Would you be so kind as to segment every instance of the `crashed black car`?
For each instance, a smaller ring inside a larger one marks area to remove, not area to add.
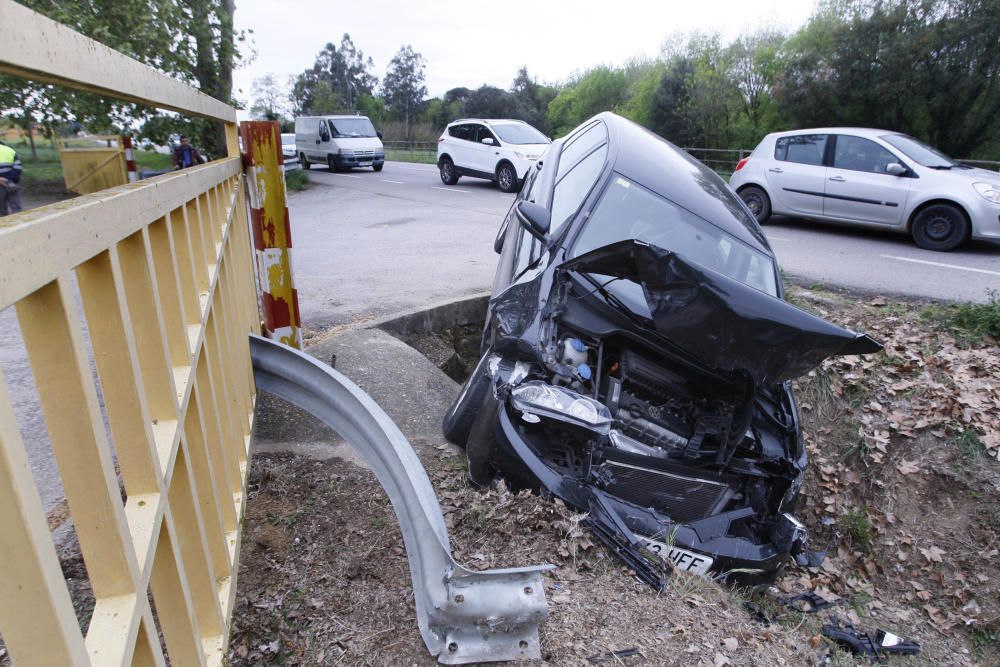
[[[786,303],[774,255],[752,214],[715,173],[667,141],[614,114],[604,112],[553,144],[529,173],[494,243],[500,257],[483,337],[481,359],[443,420],[446,438],[467,448],[470,479],[483,485],[499,474],[515,485],[538,488],[584,511],[595,534],[647,581],[660,589],[669,566],[758,585],[773,580],[788,558],[804,550],[807,531],[793,514],[808,458],[790,381],[832,355],[876,352],[882,347],[868,336],[848,331]]]

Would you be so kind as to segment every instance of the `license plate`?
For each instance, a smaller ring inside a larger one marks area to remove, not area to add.
[[[372,166],[372,162],[370,161],[361,161],[360,163],[359,161],[359,166],[364,167]]]
[[[646,538],[646,549],[658,555],[677,569],[694,573],[698,575],[706,576],[715,559],[708,556]]]

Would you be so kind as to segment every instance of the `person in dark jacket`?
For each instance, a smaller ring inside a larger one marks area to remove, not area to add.
[[[5,216],[11,213],[16,213],[22,211],[19,190],[19,182],[22,170],[22,163],[15,150],[5,144],[0,143],[0,216]]]
[[[174,151],[172,161],[174,169],[182,169],[191,167],[205,162],[205,160],[198,151],[198,150],[191,145],[189,137],[184,136],[180,136],[180,144]]]

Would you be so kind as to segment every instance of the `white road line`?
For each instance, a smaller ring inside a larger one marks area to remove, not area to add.
[[[786,238],[778,236],[766,235],[766,238],[770,241],[793,242],[793,239]]]
[[[431,188],[448,192],[456,193],[469,194],[471,191],[452,188],[448,188],[436,186],[431,186]]]
[[[1000,276],[1000,271],[995,271],[937,262],[889,255],[879,255],[883,258],[934,266],[984,274],[996,276]]]
[[[397,184],[405,184],[404,182],[386,179],[380,179],[384,182],[392,183]]]
[[[356,175],[344,174],[335,174],[335,175],[343,177],[358,179],[361,179],[362,177]]]

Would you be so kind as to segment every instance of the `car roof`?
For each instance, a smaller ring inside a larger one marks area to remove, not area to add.
[[[527,124],[526,122],[518,119],[494,119],[472,118],[464,118],[462,119],[458,119],[449,123],[449,126],[456,124],[463,123],[476,122],[483,123],[488,125],[493,124]]]
[[[658,135],[629,120],[610,112],[604,112],[594,117],[602,120],[608,128],[611,153],[614,157],[613,170],[684,208],[751,246],[773,256],[770,246],[756,222],[736,195],[716,173],[681,149]]]
[[[894,135],[902,134],[901,132],[895,131],[872,128],[852,127],[825,127],[823,128],[807,128],[789,131],[772,133],[770,136],[778,137],[799,135],[804,134],[826,134],[849,133],[867,137],[877,137],[889,134]]]

